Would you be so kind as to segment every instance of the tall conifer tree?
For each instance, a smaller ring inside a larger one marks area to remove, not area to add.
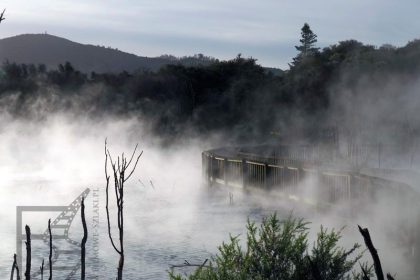
[[[293,64],[295,65],[302,61],[303,59],[312,55],[316,53],[319,49],[320,48],[315,47],[315,43],[317,42],[317,36],[311,29],[308,23],[304,23],[303,27],[301,29],[301,37],[300,41],[301,45],[295,47],[299,52],[299,54],[294,58],[293,59]]]

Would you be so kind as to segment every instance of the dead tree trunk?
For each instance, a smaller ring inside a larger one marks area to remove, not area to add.
[[[16,254],[14,254],[14,261],[13,261],[11,273],[10,280],[13,280],[14,278],[14,273],[16,269],[16,279],[19,280],[20,280],[20,277],[19,268],[17,264],[16,258]]]
[[[14,276],[14,274],[16,263],[16,254],[14,254],[14,260],[13,262],[11,271],[10,276],[10,280],[13,280]]]
[[[83,236],[81,244],[81,280],[85,280],[85,256],[86,244],[88,236],[88,234],[85,217],[85,213],[84,196],[81,201],[81,217],[83,228],[84,235]]]
[[[25,278],[26,280],[30,280],[31,262],[31,234],[30,229],[28,225],[25,226],[26,238],[26,263]]]
[[[48,223],[49,239],[49,280],[52,280],[52,242],[51,225],[51,219],[49,219]]]
[[[365,244],[367,247],[372,257],[374,264],[375,273],[377,277],[377,280],[384,280],[384,276],[379,256],[376,249],[373,244],[368,230],[367,228],[363,228],[359,226],[358,227],[360,232],[364,239]]]
[[[107,147],[107,143],[105,140],[105,166],[106,188],[106,211],[108,227],[108,234],[113,248],[120,256],[118,264],[117,275],[117,280],[122,280],[124,263],[124,214],[123,210],[124,198],[124,183],[131,177],[135,170],[142,153],[141,151],[137,156],[137,149],[138,145],[137,144],[129,160],[123,154],[117,158],[117,161],[113,161],[110,153]],[[110,177],[108,174],[108,157],[109,159],[114,181],[114,188],[117,211],[117,226],[119,238],[119,245],[117,249],[112,236],[109,209],[109,183]],[[131,164],[134,158],[136,158],[131,170],[129,170]]]
[[[42,263],[40,267],[41,279],[42,280],[43,280],[44,265],[44,260],[43,258]]]

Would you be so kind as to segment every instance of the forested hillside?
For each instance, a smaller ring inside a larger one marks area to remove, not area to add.
[[[153,130],[162,136],[184,136],[188,134],[224,132],[231,138],[241,142],[248,142],[272,139],[295,139],[301,136],[311,140],[327,137],[330,130],[339,126],[345,135],[362,136],[366,142],[375,140],[386,131],[399,136],[398,140],[410,141],[419,131],[418,113],[420,108],[419,99],[414,97],[419,94],[420,41],[415,40],[402,47],[384,46],[380,47],[370,46],[354,40],[343,41],[322,49],[316,48],[316,36],[309,28],[302,28],[301,45],[297,46],[298,54],[290,64],[290,69],[278,75],[274,75],[259,65],[255,59],[238,56],[228,61],[214,61],[208,65],[187,66],[179,64],[167,65],[154,72],[144,71],[101,74],[79,72],[70,62],[59,65],[58,69],[47,71],[44,65],[5,63],[2,67],[0,90],[2,105],[1,110],[24,117],[41,117],[45,112],[72,111],[92,116],[111,115],[136,116],[148,121]]]

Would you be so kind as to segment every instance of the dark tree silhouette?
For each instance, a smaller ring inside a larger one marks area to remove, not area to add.
[[[85,278],[85,258],[86,244],[88,236],[88,234],[85,217],[85,213],[84,196],[81,201],[81,216],[83,228],[83,232],[84,232],[81,244],[81,279],[84,280]]]
[[[26,240],[26,263],[25,278],[26,280],[30,280],[31,274],[31,233],[30,229],[28,225],[25,226]]]
[[[380,259],[377,251],[372,242],[369,231],[367,228],[363,228],[359,226],[358,225],[359,231],[363,237],[365,244],[369,251],[372,257],[374,264],[375,273],[377,278],[377,280],[385,280],[384,275]],[[389,273],[387,273],[387,280],[395,280],[393,276]],[[365,279],[369,279],[369,277],[365,275]]]
[[[14,273],[16,269],[16,279],[19,280],[20,280],[20,276],[19,269],[18,264],[17,266],[16,254],[14,254],[12,267],[10,279],[11,280],[15,279],[14,278]]]
[[[49,219],[48,222],[49,241],[49,280],[52,280],[52,242],[51,225],[51,219]]]
[[[311,29],[308,23],[305,23],[301,29],[301,37],[300,41],[301,45],[295,47],[299,52],[297,56],[293,59],[293,63],[296,64],[300,62],[307,57],[313,55],[320,49],[315,47],[315,43],[317,42],[317,36]]]
[[[117,273],[117,279],[121,280],[123,276],[124,258],[124,214],[123,210],[124,198],[124,185],[134,172],[141,156],[143,152],[142,151],[137,155],[137,144],[129,160],[124,156],[124,153],[113,162],[110,152],[107,148],[107,143],[105,140],[105,166],[106,188],[106,211],[108,227],[108,234],[113,248],[120,256]],[[119,247],[116,246],[113,239],[111,231],[111,227],[109,209],[109,183],[110,177],[108,174],[108,157],[110,163],[114,181],[114,187],[117,210],[117,226],[119,238]],[[130,171],[129,167],[132,163],[134,163]]]
[[[6,19],[4,16],[5,10],[7,9],[4,9],[2,13],[0,15],[0,23]]]
[[[44,260],[43,258],[42,263],[40,267],[41,280],[43,280],[44,266]]]

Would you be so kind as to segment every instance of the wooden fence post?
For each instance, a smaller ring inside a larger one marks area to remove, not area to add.
[[[247,179],[248,173],[247,164],[245,159],[242,159],[242,180],[243,188],[245,189],[247,185]]]
[[[228,183],[228,158],[225,157],[223,162],[224,174],[224,178],[225,184],[227,187]]]
[[[350,217],[353,218],[356,216],[356,212],[357,206],[355,203],[357,201],[356,196],[356,190],[357,186],[356,185],[357,181],[356,181],[353,173],[351,173],[350,172],[348,181],[349,187],[349,201],[350,213]]]
[[[207,176],[207,172],[208,166],[207,157],[203,151],[202,156],[202,178],[204,179],[208,179],[206,178]]]
[[[213,155],[210,154],[208,158],[209,164],[209,173],[208,175],[209,185],[212,186],[214,171],[213,170]]]
[[[269,181],[269,167],[267,163],[265,163],[264,168],[264,188],[265,190],[268,189],[269,184],[268,179]]]

